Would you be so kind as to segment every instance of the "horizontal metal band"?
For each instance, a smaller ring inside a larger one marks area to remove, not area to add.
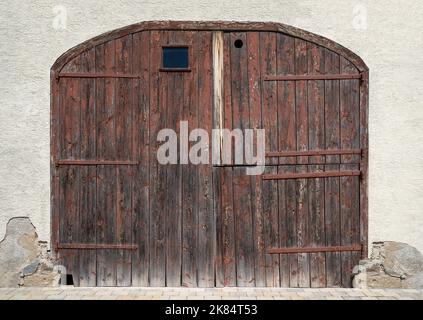
[[[345,80],[358,79],[362,79],[362,74],[328,74],[324,75],[266,75],[263,77],[263,81],[291,81],[312,80]]]
[[[96,249],[113,249],[132,250],[136,250],[138,249],[138,245],[134,244],[92,244],[78,243],[74,243],[72,244],[57,244],[56,248],[59,249],[91,249],[89,250]]]
[[[308,253],[331,252],[344,252],[361,251],[363,246],[359,245],[354,245],[352,246],[338,246],[316,247],[304,247],[282,248],[272,248],[267,250],[267,253],[272,254],[278,254],[301,253]]]
[[[357,154],[361,155],[363,150],[359,149],[335,149],[333,150],[320,150],[298,151],[280,151],[266,152],[266,157],[282,157],[303,156],[312,156],[335,155],[348,155]]]
[[[138,165],[139,161],[116,160],[115,160],[59,160],[55,162],[56,167],[57,166],[66,165]]]
[[[280,174],[271,174],[263,175],[262,178],[264,180],[278,180],[295,179],[316,178],[333,177],[356,176],[360,176],[361,172],[357,170],[353,171],[334,171],[320,172],[302,173]]]
[[[129,74],[109,73],[61,73],[57,75],[57,78],[140,78],[141,76],[142,75],[136,74]]]

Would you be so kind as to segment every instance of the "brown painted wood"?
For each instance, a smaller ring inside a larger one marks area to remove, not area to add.
[[[253,254],[252,221],[250,178],[245,173],[245,168],[234,168],[233,173],[234,208],[235,240],[236,264],[237,286],[254,286],[254,258]],[[248,45],[245,33],[231,33],[230,41],[231,61],[231,80],[232,114],[232,124],[233,128],[245,129],[250,127],[249,91],[248,68],[244,67],[248,65]],[[245,44],[240,48],[235,47],[234,42],[240,39]]]
[[[197,258],[198,224],[199,212],[198,214],[199,180],[197,166],[192,164],[182,165],[182,276],[181,280],[184,287],[196,287],[198,283],[197,278]],[[198,84],[199,78],[199,71],[201,60],[198,55],[199,47],[199,35],[195,32],[190,32],[186,34],[187,42],[192,43],[189,59],[192,72],[185,75],[183,107],[181,116],[183,120],[188,121],[189,130],[199,127],[199,122],[198,118],[199,112],[199,108],[198,104],[199,100]]]
[[[262,125],[266,130],[266,150],[270,151],[274,151],[278,150],[277,86],[276,82],[264,82],[262,85]],[[262,186],[263,188],[263,216],[264,240],[266,247],[271,246],[277,246],[279,241],[278,193],[277,182],[263,182]],[[276,74],[277,70],[277,58],[275,54],[277,47],[277,34],[272,32],[260,33],[260,57],[261,77],[265,74]],[[266,286],[279,286],[279,257],[265,254],[266,276]],[[268,168],[270,173],[277,173],[277,168]],[[271,159],[272,164],[278,164],[278,159]]]
[[[235,245],[234,205],[233,182],[233,172],[231,167],[222,167],[220,168],[214,168],[216,179],[215,187],[217,191],[215,195],[216,208],[221,210],[216,211],[216,220],[217,224],[216,229],[216,253],[217,257],[216,264],[216,284],[218,287],[231,286],[236,286],[236,268]],[[224,80],[224,95],[223,118],[222,127],[232,129],[232,107],[231,84],[231,68],[226,67],[223,74]],[[224,33],[223,62],[225,66],[231,66],[231,54],[232,42],[230,33]],[[221,198],[216,198],[218,194]]]
[[[141,75],[139,81],[135,81],[133,90],[134,100],[134,107],[133,120],[137,125],[133,125],[133,159],[139,159],[139,164],[134,170],[134,175],[132,192],[133,212],[133,221],[132,226],[133,242],[138,244],[138,250],[132,253],[132,286],[149,286],[149,264],[150,240],[149,236],[150,228],[150,217],[149,196],[150,192],[149,175],[150,174],[149,157],[150,148],[149,143],[150,139],[149,132],[149,119],[150,115],[149,111],[150,61],[150,33],[147,31],[133,34],[133,72]]]
[[[96,109],[97,115],[98,131],[97,154],[98,158],[115,160],[116,154],[116,79],[97,79],[97,94],[96,101],[98,101]],[[99,165],[97,171],[97,243],[116,243],[116,190],[117,186],[116,175],[116,166],[111,166]],[[97,286],[117,286],[117,263],[116,265],[117,255],[115,250],[102,249],[97,251]],[[115,71],[116,65],[116,42],[110,42],[96,48],[96,72],[111,72]]]
[[[52,69],[51,152],[52,180],[52,232],[53,250],[72,275],[77,285],[96,286],[287,286],[298,287],[351,286],[350,272],[361,256],[367,255],[368,69],[356,55],[326,39],[283,25],[260,23],[224,23],[148,22],[121,29],[89,41],[73,49],[58,59]],[[216,167],[212,165],[160,165],[157,161],[157,133],[164,128],[173,128],[180,134],[180,120],[189,121],[189,130],[200,127],[211,135],[211,128],[266,128],[266,170],[264,176],[246,176],[246,164],[231,163]],[[190,45],[190,72],[162,72],[161,67],[162,46]],[[223,69],[218,72],[213,67],[213,34],[216,30],[223,38]],[[279,248],[314,248],[310,251],[272,252]],[[233,46],[236,39],[243,39],[243,48]],[[352,251],[337,251],[329,248],[356,248]]]
[[[81,175],[79,194],[80,193],[79,207],[80,213],[80,218],[79,222],[81,227],[78,241],[95,245],[96,239],[96,167],[90,167],[79,167]],[[96,158],[96,133],[95,90],[95,79],[80,79],[80,93],[81,97],[80,108],[80,149],[80,158],[85,159],[89,159]],[[81,286],[96,286],[96,252],[79,251],[79,282]],[[95,71],[95,50],[93,49],[82,54],[81,59],[80,69],[86,72]]]
[[[166,218],[166,286],[181,286],[181,261],[182,205],[182,175],[182,166],[166,165],[166,190],[172,190],[166,194],[167,207]],[[166,127],[171,128],[179,133],[179,125],[180,115],[182,110],[184,94],[184,78],[181,74],[175,73],[166,75],[167,81],[160,89],[167,93],[166,102],[167,103],[165,112],[166,122]],[[168,32],[166,46],[186,41],[184,34],[181,32]]]
[[[166,168],[158,163],[156,157],[157,151],[159,144],[156,140],[157,134],[162,128],[166,128],[166,102],[167,92],[160,89],[167,84],[167,78],[168,74],[157,72],[161,64],[160,58],[162,45],[167,43],[167,33],[163,31],[152,31],[150,41],[151,58],[150,63],[150,134],[150,186],[151,190],[150,197],[150,256],[149,261],[150,276],[150,286],[166,286],[166,259],[165,255],[166,249],[166,241],[165,237],[166,227],[165,221],[167,208],[165,195],[166,175]]]
[[[68,79],[65,83],[61,84],[60,93],[61,98],[59,107],[60,119],[59,128],[60,150],[59,154],[61,158],[79,158],[81,150],[80,130],[81,124],[80,118],[81,106],[81,97],[80,95],[81,83],[79,79]],[[79,189],[81,172],[79,168],[72,166],[60,171],[59,204],[60,225],[59,223],[59,238],[58,242],[78,242],[80,235],[79,225],[80,213],[80,209],[79,205],[80,195]],[[78,250],[70,250],[60,254],[60,259],[67,268],[67,272],[73,275],[74,283],[79,286],[80,273],[79,266],[79,254]],[[67,70],[76,71],[80,68],[81,58],[77,57],[67,66]]]
[[[297,245],[301,247],[309,245],[309,199],[308,193],[309,189],[308,181],[304,179],[299,179],[296,184],[297,216]],[[307,95],[307,81],[300,81],[296,83],[296,115],[297,123],[296,127],[297,133],[297,150],[303,151],[308,149],[309,139]],[[296,74],[301,75],[307,74],[307,42],[299,39],[295,39],[295,70]],[[309,253],[298,254],[298,287],[310,287],[310,268]],[[307,166],[301,165],[296,168],[298,174],[305,174],[308,170]],[[308,164],[308,158],[304,157],[299,158],[300,163],[304,164]]]
[[[116,139],[116,152],[115,159],[121,157],[125,160],[130,160],[133,156],[133,148],[135,148],[132,143],[133,127],[134,123],[133,118],[133,93],[132,91],[133,79],[120,78],[116,80],[116,123],[115,131]],[[116,243],[132,243],[132,200],[133,166],[120,165],[116,167],[117,184],[116,197],[117,204],[116,211]],[[132,35],[129,35],[116,40],[116,66],[115,70],[119,73],[128,73],[132,72],[133,61],[132,48]],[[117,250],[117,277],[116,281],[118,286],[130,286],[132,281],[131,278],[131,253],[124,250]]]
[[[295,82],[291,81],[277,82],[277,103],[278,107],[277,111],[278,123],[278,150],[296,150],[296,129]],[[278,181],[279,225],[279,247],[296,246],[296,212],[295,181]],[[295,73],[295,39],[283,34],[277,34],[277,74],[288,74]],[[282,287],[298,286],[297,272],[298,262],[296,253],[279,257],[280,261],[280,283]],[[290,158],[279,158],[279,164],[285,165],[278,167],[278,175],[283,174],[289,174],[295,171],[295,167],[288,164],[295,164],[296,158],[292,157]],[[276,151],[272,152],[266,152],[266,157],[274,155],[284,155],[286,151]]]
[[[339,246],[341,241],[340,224],[340,177],[325,178],[325,220],[326,246]],[[325,81],[325,144],[327,149],[332,150],[339,150],[340,144],[340,81]],[[326,255],[326,278],[328,287],[341,287],[341,261],[339,252],[328,252]],[[325,49],[325,72],[339,74],[340,66],[340,59],[339,55],[329,50]],[[341,158],[339,153],[331,155],[327,153],[326,160],[330,162],[340,162]],[[325,165],[325,171],[339,171],[340,165]]]
[[[368,138],[369,99],[368,95],[369,87],[369,72],[367,71],[363,73],[363,80],[360,84],[360,146],[364,151],[362,154],[360,165],[360,170],[362,174],[360,182],[360,241],[363,247],[362,258],[364,259],[368,258],[368,164],[369,154],[368,147],[369,145]]]
[[[251,176],[251,194],[253,238],[254,262],[254,278],[256,286],[265,286],[266,282],[266,270],[264,228],[262,195],[262,182],[259,176]],[[250,128],[262,128],[261,92],[260,69],[260,34],[257,32],[248,32],[246,36],[248,61],[247,65],[248,79],[248,87],[250,118]],[[254,139],[254,151],[258,147]]]
[[[358,80],[341,80],[340,87],[340,122],[341,148],[355,148],[359,146],[359,112],[355,111],[359,108],[359,84]],[[340,182],[341,234],[341,245],[353,245],[359,242],[358,236],[359,220],[359,186],[357,178],[349,177],[341,177]],[[351,286],[351,270],[358,261],[357,254],[349,253],[341,253],[341,266],[342,284],[345,288]],[[340,63],[341,72],[352,73],[357,72],[354,66],[343,58],[341,58]],[[342,164],[339,170],[345,170],[358,169],[358,165],[346,164]],[[352,160],[354,156],[348,155],[344,155],[342,158],[343,163],[347,163]]]
[[[198,222],[199,226],[197,255],[198,259],[197,267],[198,281],[198,286],[203,287],[213,287],[215,280],[215,263],[214,259],[215,245],[215,220],[213,208],[212,170],[212,166],[208,165],[197,166],[199,182],[198,197]],[[211,136],[211,130],[213,126],[213,77],[212,73],[213,61],[212,32],[200,32],[198,39],[198,57],[202,57],[198,66],[198,124],[202,128]]]
[[[325,125],[324,112],[320,112],[324,109],[324,81],[317,78],[307,83],[307,98],[309,137],[308,149],[321,149],[325,148]],[[325,245],[325,233],[324,180],[320,178],[309,180],[309,221],[310,245],[315,246],[321,246]],[[326,287],[326,257],[324,253],[310,253],[310,283],[311,287]],[[324,48],[318,46],[313,44],[307,44],[307,55],[308,73],[313,75],[324,73],[325,61]],[[324,166],[320,165],[310,165],[309,170],[315,172],[324,172]],[[324,156],[310,157],[310,161],[314,161],[318,163],[324,163]]]

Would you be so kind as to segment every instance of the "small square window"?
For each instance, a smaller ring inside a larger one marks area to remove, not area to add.
[[[163,68],[164,70],[169,69],[188,69],[189,67],[189,62],[188,47],[181,46],[179,47],[173,46],[175,47],[163,47]]]

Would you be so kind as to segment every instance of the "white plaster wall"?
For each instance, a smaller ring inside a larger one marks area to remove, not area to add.
[[[156,0],[140,1],[118,0],[111,1],[91,0],[1,0],[0,8],[0,239],[4,233],[7,221],[13,216],[29,216],[36,227],[41,239],[49,240],[49,69],[57,57],[68,49],[92,37],[113,29],[144,20],[203,20],[274,21],[296,26],[330,38],[353,50],[364,59],[370,69],[370,153],[369,232],[371,241],[390,240],[408,242],[423,251],[423,104],[423,36],[423,2],[419,0],[354,1],[350,0],[296,0],[234,1],[212,0]],[[66,30],[53,28],[55,6],[63,6],[67,12]],[[356,30],[357,15],[364,7],[367,11],[367,29]]]

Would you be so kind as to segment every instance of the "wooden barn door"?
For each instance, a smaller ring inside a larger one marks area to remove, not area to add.
[[[362,73],[342,55],[314,43],[278,32],[274,27],[255,26],[261,31],[251,31],[252,26],[244,24],[236,28],[231,25],[189,25],[177,22],[175,28],[153,23],[154,27],[116,32],[86,43],[76,51],[72,49],[52,72],[51,155],[52,189],[52,246],[58,259],[73,277],[76,286],[170,286],[205,287],[222,286],[349,287],[351,270],[365,252],[367,208],[367,72]],[[244,164],[191,164],[183,155],[199,140],[184,144],[192,130],[197,128],[205,129],[211,141],[212,129],[266,129],[266,167],[263,175],[248,176]],[[158,133],[165,128],[175,130],[178,138],[175,147],[178,153],[177,164],[159,164],[156,153],[164,141],[157,141]],[[188,68],[173,70],[164,67],[163,49],[188,47]]]
[[[360,166],[361,162],[360,121],[360,74],[352,64],[338,54],[309,42],[274,32],[225,32],[223,55],[224,75],[223,128],[266,128],[266,165],[265,174],[261,176],[247,176],[244,167],[235,165],[215,168],[217,215],[217,250],[216,281],[219,286],[345,287],[351,286],[351,273],[353,266],[357,264],[362,250],[360,232]]]

